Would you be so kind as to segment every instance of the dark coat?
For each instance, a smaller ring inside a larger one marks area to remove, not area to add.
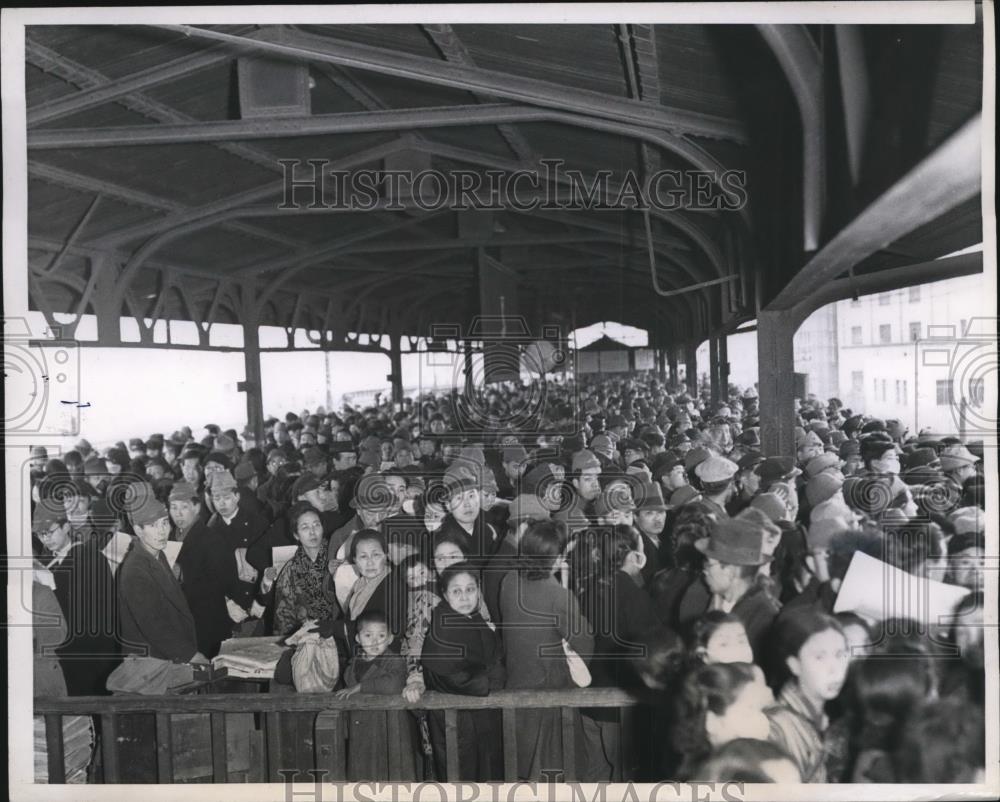
[[[477,613],[467,617],[458,615],[445,604],[440,604],[433,610],[431,622],[421,653],[424,681],[428,690],[461,695],[486,696],[492,691],[502,689],[505,681],[501,643],[498,636]],[[457,742],[459,765],[459,777],[447,777],[444,711],[429,711],[429,729],[434,752],[436,776],[439,780],[489,781],[503,779],[502,742],[502,721],[499,710],[458,710]]]
[[[238,592],[229,598],[248,611],[255,599],[266,605],[266,598],[258,593],[259,581],[264,570],[272,564],[271,550],[266,537],[269,526],[267,519],[246,510],[241,506],[229,525],[216,511],[208,521],[207,528],[221,536],[232,553],[239,548],[247,548],[247,562],[258,571],[258,580],[254,582],[238,581]]]
[[[757,664],[761,664],[765,657],[766,639],[781,606],[763,587],[755,586],[736,602],[731,613],[743,622]],[[688,632],[698,618],[708,611],[711,603],[711,594],[702,580],[691,584],[681,600],[678,617],[681,628]]]
[[[351,710],[348,714],[348,736],[347,781],[352,782],[377,779],[392,781],[412,782],[418,779],[416,769],[416,742],[413,719],[406,710],[398,709],[385,712],[376,710]],[[351,659],[344,676],[346,686],[361,685],[361,694],[396,696],[401,694],[406,682],[407,673],[405,659],[396,652],[387,651],[370,662]],[[390,752],[398,762],[398,771],[392,772],[389,767]],[[391,743],[390,734],[394,729],[399,736]],[[390,729],[390,719],[394,725]]]
[[[197,634],[198,650],[210,659],[218,654],[220,643],[232,635],[233,625],[226,606],[226,597],[236,598],[241,591],[234,552],[223,539],[217,530],[211,530],[197,520],[185,537],[177,559],[181,572],[181,585],[194,619]]]
[[[127,653],[180,662],[188,662],[198,650],[195,623],[180,584],[168,566],[162,564],[136,539],[125,556],[117,574],[119,611],[123,648]]]
[[[435,533],[435,537],[450,536],[463,543],[466,554],[471,562],[481,565],[484,561],[494,554],[500,544],[500,538],[495,530],[488,522],[484,513],[481,510],[473,526],[473,531],[471,535],[456,521],[450,512],[446,515],[439,530]]]
[[[508,573],[500,588],[503,640],[507,656],[507,689],[570,689],[576,687],[571,677],[561,642],[564,638],[583,660],[588,662],[593,652],[593,638],[574,596],[551,576],[544,579],[531,579],[516,573]],[[560,770],[563,766],[562,738],[564,731],[560,710],[533,709],[518,711],[518,779],[542,781],[549,770]],[[584,766],[585,754],[582,748],[582,725],[578,710],[572,712],[574,745],[578,766]]]
[[[500,606],[500,585],[508,572],[517,568],[518,562],[518,548],[509,536],[502,540],[498,548],[487,565],[482,571],[482,596],[490,615],[491,621],[497,624],[502,620]]]
[[[58,565],[51,568],[56,583],[55,594],[67,623],[68,638],[57,650],[69,695],[102,695],[106,693],[105,684],[108,676],[120,662],[120,648],[118,635],[115,631],[117,616],[115,609],[115,584],[107,559],[98,549],[98,544],[76,542]]]

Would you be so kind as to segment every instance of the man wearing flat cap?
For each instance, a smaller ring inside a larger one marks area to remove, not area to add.
[[[729,516],[734,516],[750,505],[760,486],[760,478],[755,471],[756,467],[765,459],[759,451],[749,451],[741,457],[737,463],[737,473],[735,479],[735,488],[729,503],[725,506]]]
[[[726,506],[733,494],[733,485],[734,477],[738,470],[738,465],[724,457],[713,455],[698,464],[695,471],[701,483],[703,496],[702,502],[719,520],[729,517]]]
[[[55,583],[54,593],[67,623],[67,638],[56,647],[65,680],[68,695],[104,695],[106,679],[120,661],[120,644],[115,629],[116,622],[114,582],[107,559],[99,550],[101,544],[93,540],[85,542],[73,537],[71,523],[67,518],[64,504],[57,498],[49,497],[35,504],[32,520],[32,531],[49,555],[40,558],[51,573]]]
[[[945,446],[940,453],[940,465],[946,480],[956,499],[960,499],[963,495],[965,483],[977,474],[977,464],[981,460],[964,445],[959,443]]]
[[[126,653],[176,662],[207,662],[207,657],[198,650],[194,619],[181,587],[163,551],[169,539],[170,527],[167,509],[154,495],[151,487],[145,485],[145,492],[140,491],[129,514],[136,536],[116,575],[122,643]]]
[[[679,623],[682,628],[689,627],[708,610],[719,610],[735,615],[743,623],[755,657],[755,662],[760,662],[764,655],[764,641],[781,605],[755,580],[762,566],[771,559],[764,549],[765,531],[751,519],[733,518],[718,521],[713,525],[710,536],[697,541],[694,546],[706,557],[702,582],[694,582],[682,597],[679,608]]]
[[[237,482],[230,472],[225,471],[212,474],[209,491],[215,511],[207,525],[208,530],[223,541],[235,556],[238,582],[236,595],[228,597],[232,603],[228,608],[235,624],[241,624],[247,618],[259,618],[263,615],[267,602],[267,593],[259,586],[264,572],[271,564],[271,552],[265,536],[268,529],[267,519],[240,507]],[[253,623],[244,628],[249,631],[253,631]]]

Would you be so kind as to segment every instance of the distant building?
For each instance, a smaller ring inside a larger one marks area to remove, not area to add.
[[[831,307],[836,325],[837,356],[840,396],[847,406],[879,417],[899,419],[914,432],[927,427],[943,434],[959,434],[964,427],[971,438],[982,410],[985,376],[997,376],[981,369],[980,352],[996,347],[996,323],[989,332],[986,319],[978,316],[983,304],[983,277],[975,275],[837,302]],[[969,324],[975,318],[979,318],[975,326]]]

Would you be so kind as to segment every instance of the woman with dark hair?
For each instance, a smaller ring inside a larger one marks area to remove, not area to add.
[[[339,611],[332,585],[332,578],[328,570],[327,540],[323,536],[323,528],[318,511],[307,502],[297,502],[289,513],[290,529],[298,545],[293,557],[286,563],[275,581],[273,633],[288,636],[308,620],[324,620],[332,617]]]
[[[571,674],[563,640],[583,660],[589,659],[593,651],[594,639],[571,591],[561,585],[554,575],[557,564],[561,562],[567,540],[566,525],[558,521],[532,522],[520,540],[520,548],[524,571],[507,573],[500,586],[500,606],[508,668],[507,689],[568,689],[577,687]],[[528,780],[552,779],[549,771],[562,768],[563,734],[574,738],[575,744],[565,744],[567,749],[577,749],[577,766],[583,766],[582,727],[578,710],[572,712],[573,727],[564,728],[560,710],[533,709],[518,711],[518,778]]]
[[[660,621],[673,629],[679,627],[678,614],[680,602],[688,588],[701,578],[705,560],[704,555],[694,547],[695,542],[709,536],[713,520],[708,509],[696,502],[677,509],[672,524],[668,523],[669,541],[673,544],[672,567],[664,569],[657,573],[648,590],[653,599],[655,612]]]
[[[798,770],[790,757],[781,749],[769,741],[747,738],[737,738],[727,743],[715,751],[692,772],[692,779],[705,782],[799,784],[801,780]]]
[[[763,711],[774,701],[760,668],[749,663],[718,663],[698,667],[688,674],[676,699],[673,723],[673,745],[684,758],[677,775],[683,780],[698,779],[693,773],[696,766],[709,757],[712,752],[735,738],[752,738],[763,739],[768,736],[769,722]]]
[[[983,783],[986,757],[985,742],[985,723],[982,708],[967,705],[963,700],[948,698],[924,704],[910,718],[908,725],[903,731],[893,754],[894,775],[899,783]]]
[[[895,782],[891,757],[892,750],[899,741],[914,711],[933,694],[935,684],[929,654],[916,652],[909,658],[898,653],[899,649],[893,649],[892,660],[882,656],[869,656],[852,662],[844,688],[845,724],[848,742],[847,762],[844,775],[828,777],[832,781],[874,783]]]
[[[770,739],[790,754],[797,764],[804,782],[826,782],[825,736],[829,723],[824,710],[827,703],[839,695],[845,681],[849,663],[848,647],[841,625],[831,616],[807,608],[787,613],[776,621],[774,643],[784,676],[776,706],[768,712],[771,723]]]
[[[662,625],[654,613],[651,600],[639,585],[641,572],[646,562],[641,535],[633,527],[620,525],[610,529],[587,529],[580,534],[570,559],[575,567],[571,586],[595,636],[595,657],[590,663],[593,685],[599,687],[633,688],[643,686],[632,662],[643,654],[647,639],[655,638]],[[618,781],[622,779],[622,766],[619,758],[621,733],[618,711],[611,708],[583,709],[582,722],[588,750],[588,769],[580,778],[587,781]]]
[[[347,642],[352,651],[355,638],[355,623],[362,614],[368,611],[381,611],[386,617],[390,632],[397,642],[404,630],[406,622],[406,594],[388,558],[388,548],[381,533],[373,529],[363,529],[353,537],[348,557],[358,574],[349,594],[344,611],[347,619]]]
[[[421,654],[424,679],[429,690],[462,695],[483,696],[503,688],[505,676],[501,641],[493,626],[480,615],[479,574],[471,564],[460,562],[446,568],[438,577],[438,591],[444,602],[435,607]],[[457,717],[458,777],[447,776],[444,711],[436,710],[429,713],[429,722],[438,779],[477,781],[500,780],[503,774],[501,720],[499,710],[460,710]]]

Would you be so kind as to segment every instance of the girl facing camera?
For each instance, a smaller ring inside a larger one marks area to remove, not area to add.
[[[787,677],[781,687],[776,706],[769,711],[770,739],[787,752],[795,761],[804,782],[822,783],[827,781],[825,762],[825,736],[829,723],[824,710],[826,704],[838,697],[845,682],[850,660],[849,648],[841,624],[829,615],[809,610],[796,610],[778,620],[775,640]]]

